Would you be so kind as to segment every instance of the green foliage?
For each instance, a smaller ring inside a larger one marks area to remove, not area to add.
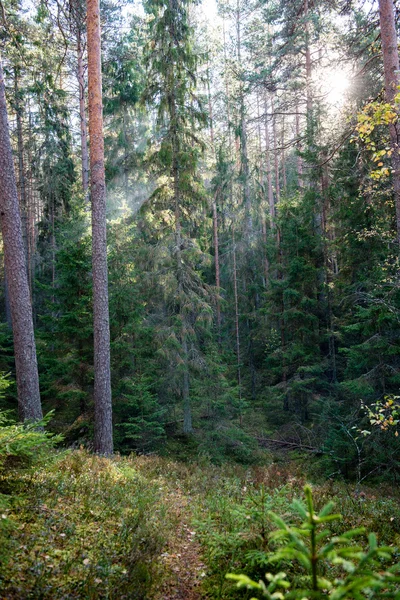
[[[147,377],[136,375],[135,377],[121,382],[118,390],[121,398],[118,406],[117,413],[121,420],[117,427],[120,429],[121,433],[117,433],[117,445],[125,450],[149,451],[156,447],[165,436],[165,431],[163,423],[163,419],[165,411],[159,404],[158,399],[153,390],[154,386],[153,382]]]
[[[38,281],[42,302],[38,340],[38,355],[42,396],[45,407],[56,411],[53,427],[66,432],[68,441],[74,441],[77,432],[70,434],[65,431],[77,419],[89,411],[93,378],[93,340],[91,262],[90,250],[92,241],[87,233],[85,219],[79,212],[74,212],[71,219],[58,228],[56,237],[57,247],[54,258],[55,281],[48,282],[44,277]]]
[[[2,475],[14,466],[19,468],[22,466],[26,467],[39,463],[49,450],[62,440],[62,436],[53,434],[43,429],[49,422],[53,415],[52,412],[45,416],[42,421],[30,424],[14,423],[5,412],[0,413],[0,473]],[[8,383],[3,378],[2,383],[3,390],[7,387]]]
[[[364,407],[368,415],[369,421],[371,425],[379,427],[383,431],[387,431],[393,427],[395,430],[394,435],[398,438],[398,431],[397,427],[399,422],[399,412],[400,406],[398,402],[399,396],[390,397],[386,396],[383,401],[379,401],[369,406]],[[370,434],[369,430],[361,432],[365,435]]]
[[[281,566],[297,564],[303,574],[299,578],[289,577],[285,572],[267,573],[266,577],[267,583],[263,581],[257,583],[244,575],[228,574],[227,578],[236,581],[239,588],[245,588],[261,592],[262,596],[271,600],[296,599],[300,600],[329,598],[333,600],[398,598],[400,578],[398,574],[400,570],[400,565],[392,565],[382,571],[382,565],[391,561],[393,553],[393,547],[378,547],[376,536],[371,533],[368,537],[368,547],[364,550],[361,545],[356,545],[355,541],[365,531],[359,528],[347,531],[337,536],[332,536],[331,531],[324,529],[325,525],[339,519],[340,515],[332,514],[332,503],[326,504],[319,513],[315,512],[311,487],[305,486],[306,505],[295,500],[294,508],[304,522],[299,526],[288,525],[286,521],[273,512],[268,515],[278,528],[270,534],[271,541],[279,547],[266,558],[267,563]]]
[[[7,553],[0,565],[0,585],[3,595],[9,598],[40,598],[55,600],[63,598],[104,598],[128,596],[133,599],[142,600],[153,597],[152,592],[159,579],[160,567],[156,560],[175,521],[167,515],[162,502],[158,484],[141,475],[139,466],[128,460],[109,461],[82,451],[74,451],[56,455],[47,454],[47,463],[33,473],[29,480],[21,479],[19,497],[13,497],[6,515],[13,529],[12,539],[0,529],[1,547],[7,546]]]

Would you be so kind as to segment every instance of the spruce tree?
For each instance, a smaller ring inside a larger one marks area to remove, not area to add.
[[[197,59],[193,48],[192,33],[189,23],[190,0],[149,0],[146,4],[146,9],[149,14],[149,31],[150,41],[147,54],[148,83],[143,96],[147,102],[155,102],[157,106],[157,150],[150,150],[150,160],[156,173],[165,178],[153,195],[152,201],[160,203],[158,208],[168,212],[164,216],[170,225],[168,238],[162,239],[168,248],[168,255],[163,257],[164,265],[169,271],[164,287],[167,316],[163,329],[165,347],[170,350],[170,358],[175,365],[176,373],[180,381],[176,381],[183,406],[183,431],[187,434],[193,431],[190,391],[190,366],[196,356],[196,333],[204,321],[209,322],[212,316],[209,293],[196,266],[204,260],[198,242],[191,237],[196,213],[204,199],[204,193],[199,177],[198,161],[204,146],[198,132],[206,122],[206,115],[195,91]]]

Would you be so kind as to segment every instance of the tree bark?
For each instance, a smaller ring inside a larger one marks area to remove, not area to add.
[[[267,174],[268,190],[268,198],[270,219],[272,228],[274,226],[275,214],[275,206],[273,190],[272,179],[272,174],[270,154],[270,137],[268,123],[268,104],[267,95],[265,95],[264,102],[264,109],[266,117],[264,123],[265,147],[266,170]]]
[[[12,329],[11,309],[10,308],[9,294],[8,287],[7,278],[5,268],[4,270],[4,299],[5,317],[7,326],[11,329]]]
[[[310,38],[309,13],[309,4],[308,0],[305,0],[304,9],[304,13],[306,21],[305,26],[305,39],[306,69],[306,101],[307,123],[307,134],[309,146],[313,145],[314,132],[313,113],[313,102],[311,86],[312,74],[312,64],[311,59]]]
[[[215,274],[216,286],[217,290],[216,307],[217,324],[218,338],[218,342],[221,346],[221,319],[220,296],[220,273],[219,250],[218,221],[217,202],[218,189],[214,196],[212,205],[213,215],[213,224],[214,246]]]
[[[222,21],[223,31],[223,39],[224,61],[224,81],[225,85],[226,105],[227,120],[228,126],[227,125],[228,141],[229,151],[231,151],[232,142],[231,135],[231,123],[230,100],[230,94],[228,77],[227,72],[227,63],[226,42],[225,21],[224,17]]]
[[[236,248],[236,244],[234,230],[232,230],[232,237],[233,259],[233,286],[234,296],[235,318],[235,331],[236,343],[237,365],[237,376],[239,396],[240,408],[240,424],[242,424],[241,404],[242,402],[241,369],[240,335],[239,324],[239,309],[238,296],[237,273]]]
[[[14,83],[15,107],[17,130],[18,165],[18,184],[20,209],[23,241],[26,259],[28,278],[28,285],[30,285],[30,269],[29,250],[27,230],[27,200],[25,175],[24,154],[23,132],[22,119],[22,109],[20,95],[18,74],[18,68],[14,67]]]
[[[386,101],[394,106],[395,102],[395,97],[398,93],[398,86],[400,85],[399,64],[399,59],[393,2],[392,0],[379,0],[379,6],[381,38],[384,72]],[[398,127],[399,125],[398,120],[389,126],[391,147],[392,151],[391,159],[393,171],[393,183],[395,201],[397,240],[400,244],[400,161]]]
[[[263,256],[264,278],[264,287],[267,287],[268,281],[268,273],[269,267],[267,255],[267,239],[266,216],[264,213],[265,206],[261,202],[261,229],[263,244]],[[260,105],[259,94],[257,90],[257,106],[258,128],[259,161],[260,163],[260,175],[261,185],[265,185],[267,181],[267,176],[265,172],[263,175],[263,160],[262,139],[261,130],[260,109]]]
[[[94,339],[94,393],[95,415],[95,452],[109,456],[113,451],[112,406],[110,365],[110,339],[108,293],[107,249],[106,230],[106,197],[104,155],[102,91],[100,23],[99,0],[87,0],[87,23],[89,118],[90,150],[90,174],[92,213],[92,261],[93,283]]]
[[[214,142],[214,135],[213,116],[212,101],[210,85],[209,63],[207,61],[207,85],[208,99],[209,117],[210,139],[213,150],[215,153]]]
[[[282,180],[283,190],[285,194],[287,187],[286,163],[285,142],[285,119],[283,115],[282,117],[281,136],[281,145],[282,149],[281,160]]]
[[[275,204],[278,204],[280,199],[280,188],[279,171],[278,140],[277,136],[276,117],[274,114],[272,123],[273,129],[274,156],[275,180]],[[273,114],[274,112],[274,103],[271,99],[271,108]]]
[[[77,24],[77,67],[78,65],[77,75],[79,91],[79,104],[80,126],[81,148],[82,187],[85,195],[85,199],[88,199],[89,179],[89,162],[87,136],[87,125],[85,103],[85,84],[83,59],[82,32]]]
[[[183,333],[182,342],[182,346],[184,361],[185,366],[183,374],[183,407],[184,411],[183,430],[184,434],[189,434],[193,432],[192,417],[190,394],[190,386],[188,366],[188,361],[189,361],[186,335],[187,334]]]
[[[0,208],[1,226],[4,248],[6,276],[8,287],[13,332],[19,412],[21,419],[35,421],[42,419],[37,362],[29,287],[22,233],[21,217],[18,204],[18,197],[9,132],[4,82],[1,61],[0,62]]]
[[[250,181],[249,164],[247,146],[246,109],[245,105],[244,88],[243,79],[240,83],[240,114],[239,118],[240,138],[240,164],[243,193],[243,199],[245,211],[245,233],[247,240],[249,240],[252,230],[251,201],[249,179]],[[239,0],[237,0],[236,22],[237,46],[237,55],[238,63],[241,69],[241,43],[240,20],[240,9]]]
[[[298,186],[301,190],[304,184],[303,181],[303,167],[302,158],[300,153],[297,156],[297,166]],[[300,136],[300,116],[298,110],[298,104],[296,107],[296,119],[295,123],[296,127],[296,134],[297,144],[296,142],[297,151],[300,152],[301,149]]]
[[[128,115],[127,106],[124,102],[123,109],[123,134],[124,156],[123,166],[124,184],[125,203],[128,204],[129,192],[129,171],[128,162],[129,158],[128,149],[128,134],[127,129]]]

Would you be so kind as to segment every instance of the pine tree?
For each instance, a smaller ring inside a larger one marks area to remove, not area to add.
[[[104,154],[101,59],[100,32],[100,9],[98,0],[88,0],[87,7],[88,80],[89,107],[90,159],[90,183],[92,211],[92,250],[93,284],[94,342],[94,392],[95,414],[95,451],[101,454],[112,454],[113,448],[112,411],[110,361],[110,340],[108,294],[107,248],[106,229],[106,196]]]
[[[395,98],[398,93],[400,82],[399,70],[400,70],[396,25],[393,2],[392,0],[379,0],[380,27],[382,48],[386,99],[389,104],[395,105]],[[397,239],[400,245],[400,151],[399,146],[398,123],[390,123],[389,129],[392,152],[391,157],[393,172],[393,182],[395,202],[396,219]]]
[[[37,363],[30,296],[22,234],[22,230],[11,145],[9,135],[5,89],[2,66],[0,61],[0,213],[10,302],[14,341],[14,346],[19,407],[20,417],[24,420],[38,421],[42,419]]]

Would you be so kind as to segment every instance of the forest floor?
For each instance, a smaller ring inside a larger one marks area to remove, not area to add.
[[[229,572],[244,572],[257,578],[266,570],[258,567],[256,557],[268,547],[268,534],[273,528],[267,514],[271,509],[287,518],[293,515],[292,500],[300,496],[307,478],[301,467],[283,457],[264,466],[246,467],[228,464],[217,467],[203,462],[183,463],[156,456],[106,459],[80,451],[50,452],[42,464],[32,469],[21,469],[17,464],[0,473],[0,600],[35,599],[48,600],[81,599],[138,600],[188,600],[244,598],[224,576]],[[374,488],[358,487],[332,481],[314,484],[314,497],[318,508],[332,499],[344,518],[333,533],[360,526],[377,533],[380,543],[400,546],[400,508],[398,492],[387,485]]]
[[[156,595],[157,600],[200,600],[202,596],[200,591],[202,580],[206,573],[206,566],[202,559],[202,549],[192,523],[193,515],[191,499],[178,484],[174,489],[170,490],[164,498],[164,502],[170,515],[173,515],[177,525],[174,535],[168,541],[164,551],[161,555],[161,561],[167,574],[163,580],[159,591]]]

